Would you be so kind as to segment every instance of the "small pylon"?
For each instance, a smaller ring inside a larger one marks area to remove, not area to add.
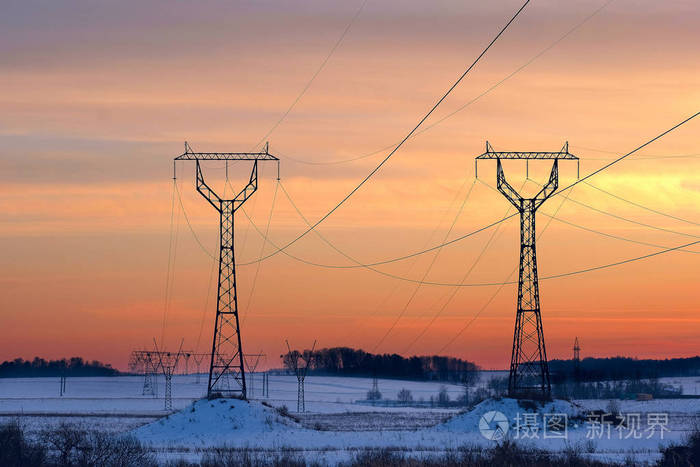
[[[305,401],[304,386],[305,378],[312,360],[316,342],[315,340],[310,351],[305,351],[302,353],[298,351],[292,351],[289,345],[288,341],[286,341],[288,349],[288,355],[298,381],[298,389],[297,412],[301,413],[305,412]],[[299,360],[304,360],[304,367],[299,366]]]

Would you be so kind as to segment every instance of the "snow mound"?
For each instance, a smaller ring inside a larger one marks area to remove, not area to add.
[[[180,441],[196,439],[204,440],[214,435],[225,438],[233,438],[243,432],[247,434],[254,433],[269,433],[282,429],[299,428],[299,424],[291,418],[280,415],[275,409],[265,406],[258,402],[235,399],[222,399],[211,400],[204,399],[197,401],[185,408],[166,417],[133,430],[132,434],[143,441],[155,443]]]
[[[581,406],[565,400],[556,400],[544,403],[529,401],[521,401],[510,398],[502,398],[500,399],[490,399],[483,401],[467,412],[455,415],[444,423],[438,425],[434,428],[439,431],[464,432],[470,432],[479,431],[479,422],[482,416],[488,412],[493,411],[503,413],[513,427],[518,417],[522,418],[524,413],[555,414],[566,414],[569,419],[583,417],[586,411]]]

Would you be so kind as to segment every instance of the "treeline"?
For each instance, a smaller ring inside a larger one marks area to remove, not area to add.
[[[361,350],[344,347],[335,347],[316,350],[311,354],[308,350],[301,353],[295,350],[282,356],[284,367],[289,370],[293,370],[292,359],[292,354],[303,355],[309,362],[309,374],[333,376],[350,376],[369,377],[374,376],[384,378],[422,380],[452,381],[457,382],[462,381],[467,374],[474,373],[480,369],[474,363],[456,358],[443,356],[415,356],[406,358],[396,354],[372,354]]]
[[[61,376],[72,377],[95,376],[115,376],[121,373],[110,365],[95,361],[86,361],[79,357],[73,357],[69,359],[53,360],[48,361],[36,356],[32,361],[20,358],[10,361],[6,361],[0,364],[0,377],[10,378],[19,377],[48,377]]]
[[[553,383],[561,383],[569,381],[589,382],[594,381],[637,380],[665,377],[696,376],[700,375],[700,356],[686,358],[678,358],[662,360],[645,360],[623,357],[601,358],[586,358],[577,363],[573,360],[553,360],[549,362]]]

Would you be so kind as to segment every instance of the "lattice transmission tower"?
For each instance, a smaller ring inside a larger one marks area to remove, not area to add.
[[[551,384],[540,310],[540,302],[536,250],[536,229],[535,225],[536,211],[558,189],[558,163],[559,159],[579,161],[577,157],[568,152],[568,141],[559,152],[495,152],[487,140],[485,153],[475,159],[497,159],[497,188],[520,213],[520,254],[518,288],[517,307],[509,377],[508,393],[510,397],[547,399],[551,398]],[[526,159],[526,173],[529,178],[529,159],[554,160],[548,181],[533,198],[524,198],[505,180],[501,159]]]
[[[305,412],[305,400],[304,385],[306,376],[310,365],[313,359],[313,353],[315,349],[316,342],[315,340],[310,351],[306,350],[302,352],[296,350],[292,351],[287,340],[286,342],[288,349],[288,358],[297,378],[298,384],[298,389],[297,412],[301,413]],[[299,364],[300,359],[304,362],[304,366],[302,368]]]
[[[580,351],[581,349],[579,343],[578,337],[575,337],[574,345],[573,350],[573,360],[577,365],[580,361]]]
[[[269,154],[267,144],[261,153],[215,153],[193,152],[189,145],[185,142],[185,152],[174,160],[192,160],[196,162],[196,190],[219,212],[219,267],[217,297],[217,304],[208,383],[208,397],[218,394],[226,397],[235,396],[246,398],[246,386],[244,361],[239,320],[234,248],[234,214],[257,189],[258,185],[257,167],[259,161],[277,161],[279,177],[279,159]],[[234,198],[223,199],[206,184],[199,161],[213,161],[226,161],[227,170],[229,161],[252,161],[252,169],[249,182]]]

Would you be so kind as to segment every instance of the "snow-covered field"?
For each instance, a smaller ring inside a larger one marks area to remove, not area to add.
[[[269,397],[262,397],[261,375],[255,375],[248,387],[253,399],[250,403],[236,400],[200,400],[206,391],[206,377],[174,376],[172,388],[174,413],[169,415],[164,410],[162,377],[157,383],[158,397],[142,395],[143,379],[139,377],[77,378],[68,379],[65,396],[59,396],[58,378],[0,379],[0,422],[18,417],[31,434],[65,421],[98,430],[132,433],[164,456],[196,459],[203,451],[220,445],[274,452],[287,449],[330,463],[345,459],[354,452],[369,447],[378,448],[387,447],[411,453],[437,453],[467,445],[487,446],[497,442],[484,436],[479,425],[490,427],[499,420],[492,415],[499,411],[507,421],[507,436],[521,443],[550,450],[562,450],[576,446],[592,457],[617,461],[632,457],[639,462],[655,460],[659,446],[682,441],[684,435],[700,421],[700,399],[670,399],[646,401],[617,401],[620,412],[639,419],[638,429],[597,429],[581,416],[590,410],[607,410],[609,400],[559,401],[534,413],[510,399],[487,400],[466,414],[456,408],[426,407],[376,407],[360,403],[372,385],[372,380],[363,378],[308,377],[305,386],[307,414],[296,415],[297,382],[293,376],[270,376]],[[385,399],[394,399],[401,388],[411,391],[414,400],[430,401],[445,386],[452,400],[462,396],[462,387],[431,382],[416,382],[379,379],[379,389]],[[545,437],[544,414],[566,414],[566,433],[555,431]],[[684,394],[696,394],[700,378],[669,378],[665,382],[684,387]],[[276,409],[285,405],[297,420],[280,415]],[[505,374],[487,372],[482,375],[482,385],[491,377]]]

